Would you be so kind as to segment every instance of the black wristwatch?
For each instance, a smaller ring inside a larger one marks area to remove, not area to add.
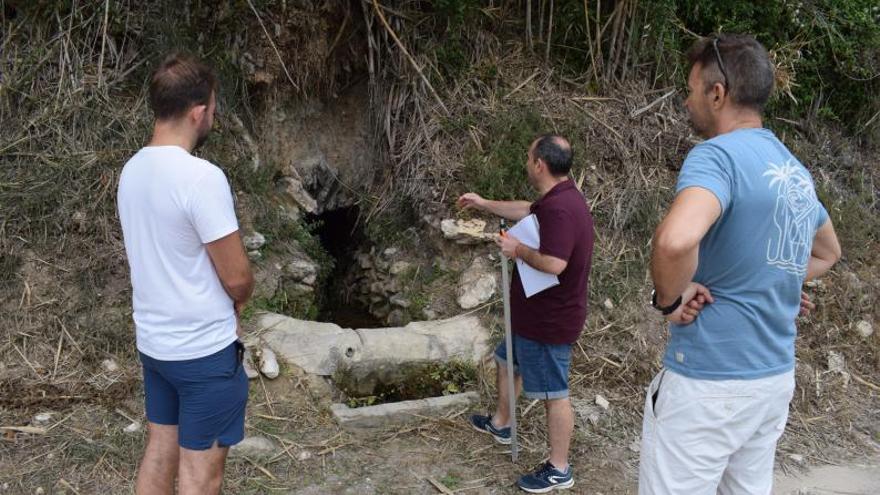
[[[659,306],[657,302],[657,296],[656,289],[652,289],[651,296],[651,306],[660,311],[663,316],[666,316],[672,313],[681,305],[682,301],[682,296],[679,296],[671,305],[664,307]]]

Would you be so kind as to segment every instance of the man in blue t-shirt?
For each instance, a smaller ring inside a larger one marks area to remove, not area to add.
[[[677,181],[676,198],[654,235],[651,272],[655,287],[651,302],[671,323],[663,370],[653,380],[646,396],[640,466],[639,494],[771,494],[775,444],[783,432],[794,387],[796,316],[811,305],[801,291],[804,281],[822,275],[840,258],[840,247],[828,214],[817,198],[811,174],[773,134],[762,126],[762,111],[773,87],[774,73],[766,49],[750,36],[728,34],[698,40],[688,55],[691,65],[686,106],[695,130],[707,140],[695,146],[687,156]]]

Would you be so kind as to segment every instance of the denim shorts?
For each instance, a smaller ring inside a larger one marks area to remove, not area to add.
[[[567,398],[569,394],[568,385],[568,379],[571,354],[571,344],[546,344],[529,339],[513,334],[513,347],[514,369],[515,373],[521,376],[523,381],[523,394],[526,398],[533,399],[547,400]],[[506,346],[504,340],[495,350],[495,358],[499,365],[506,365]]]
[[[192,450],[207,450],[216,443],[223,448],[239,443],[243,439],[245,412],[248,395],[248,379],[242,367],[243,345],[237,341],[217,352],[201,358],[178,361],[161,361],[139,353],[143,366],[146,414],[148,421],[159,425],[178,425],[178,442],[181,447]]]

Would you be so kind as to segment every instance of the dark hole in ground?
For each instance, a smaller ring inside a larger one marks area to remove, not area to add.
[[[374,372],[359,376],[351,370],[338,370],[333,377],[333,383],[345,396],[345,401],[348,406],[354,408],[410,400],[421,399],[454,394],[476,389],[477,373],[474,365],[458,361],[453,361],[448,363],[424,363],[395,366],[392,373]]]
[[[350,295],[351,287],[347,286],[348,275],[355,263],[354,255],[359,247],[368,242],[362,224],[358,222],[359,209],[356,205],[328,211],[312,216],[309,220],[316,223],[315,232],[318,236],[323,247],[335,261],[333,270],[324,282],[318,302],[320,306],[318,321],[335,323],[344,328],[375,328],[385,326],[370,313],[368,309],[356,302]]]

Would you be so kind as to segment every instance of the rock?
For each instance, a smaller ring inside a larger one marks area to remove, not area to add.
[[[460,219],[445,219],[441,221],[440,227],[443,234],[446,239],[453,240],[457,243],[462,244],[475,244],[494,241],[495,234],[484,232],[486,225],[485,221],[477,219],[466,220]]]
[[[244,352],[242,365],[244,369],[246,376],[250,379],[255,379],[259,376],[259,372],[254,368],[253,356],[250,349],[246,348]]]
[[[835,351],[828,351],[827,355],[828,369],[830,372],[834,372],[845,373],[845,360],[843,356],[839,352]]]
[[[142,426],[140,422],[135,421],[131,423],[122,430],[126,433],[127,433],[131,434],[140,432],[142,428]]]
[[[603,303],[603,305],[606,309],[610,310],[614,309],[614,305],[610,298],[606,298]]]
[[[317,202],[305,189],[300,181],[292,177],[284,177],[278,181],[277,192],[282,199],[287,202],[291,202],[298,207],[308,213],[315,213],[318,208]]]
[[[284,264],[284,274],[294,281],[306,285],[311,286],[315,283],[319,269],[318,265],[313,261],[305,257],[298,257]]]
[[[573,398],[571,402],[576,415],[580,421],[582,425],[592,424],[594,427],[598,424],[602,411],[594,404],[587,399]]]
[[[437,312],[430,308],[424,308],[422,311],[422,316],[427,320],[433,320],[437,318]]]
[[[262,258],[262,253],[259,251],[253,250],[255,251],[248,251],[247,255],[248,255],[249,259],[253,261],[256,261]]]
[[[495,293],[496,289],[496,279],[490,265],[482,258],[476,258],[467,270],[463,273],[459,283],[457,302],[462,309],[472,309],[490,300]]]
[[[306,450],[301,450],[297,455],[297,460],[302,461],[304,461],[312,458],[314,456],[313,455],[310,451]]]
[[[388,324],[393,327],[400,327],[406,324],[408,319],[406,313],[399,309],[393,309],[387,317]]]
[[[266,241],[265,236],[258,232],[254,231],[252,234],[246,235],[241,238],[246,249],[250,251],[257,250],[261,248],[265,245]]]
[[[397,248],[393,247],[388,247],[390,248],[386,248],[383,252],[383,255],[388,258],[392,257],[400,251]]]
[[[39,413],[34,416],[32,422],[35,425],[44,425],[51,421],[53,414],[52,412],[42,412],[44,413]]]
[[[263,347],[260,352],[259,360],[260,364],[260,370],[264,376],[270,379],[277,378],[280,372],[279,365],[275,354],[269,347]]]
[[[119,371],[119,367],[115,360],[111,359],[106,359],[101,362],[102,367],[105,371],[109,373],[113,373]]]
[[[596,395],[595,400],[596,405],[607,411],[609,409],[610,405],[609,401],[602,396],[600,395]]]
[[[274,442],[265,437],[259,436],[251,436],[245,438],[240,442],[230,448],[230,456],[235,457],[251,457],[253,458],[268,457],[274,454],[278,449]]]
[[[426,322],[412,322],[401,328],[375,328],[363,330],[344,329],[334,324],[300,320],[272,313],[257,314],[256,328],[267,328],[262,335],[264,342],[277,352],[280,358],[295,365],[308,373],[330,377],[341,366],[352,368],[382,364],[393,370],[403,363],[428,361],[449,362],[454,360],[478,363],[489,350],[489,332],[480,322],[479,318],[470,316]]]
[[[37,487],[35,490],[35,495],[43,495],[45,492],[45,490],[41,487]]]
[[[392,296],[389,300],[391,304],[405,309],[410,307],[411,303],[403,294],[398,293]]]
[[[412,263],[405,261],[397,261],[392,264],[390,268],[390,273],[393,275],[399,275],[405,272],[411,268]]]
[[[331,411],[335,419],[344,429],[357,431],[365,429],[395,427],[421,422],[426,415],[436,416],[441,415],[454,411],[468,408],[479,402],[479,393],[474,392],[463,393],[412,400],[388,403],[368,407],[350,408],[344,404],[331,404]]]
[[[805,464],[805,460],[804,456],[797,454],[789,454],[788,457],[790,459],[794,462],[800,465],[804,465]]]
[[[866,338],[870,337],[873,333],[873,328],[871,323],[865,320],[860,320],[856,325],[856,329],[858,333],[862,338]]]

